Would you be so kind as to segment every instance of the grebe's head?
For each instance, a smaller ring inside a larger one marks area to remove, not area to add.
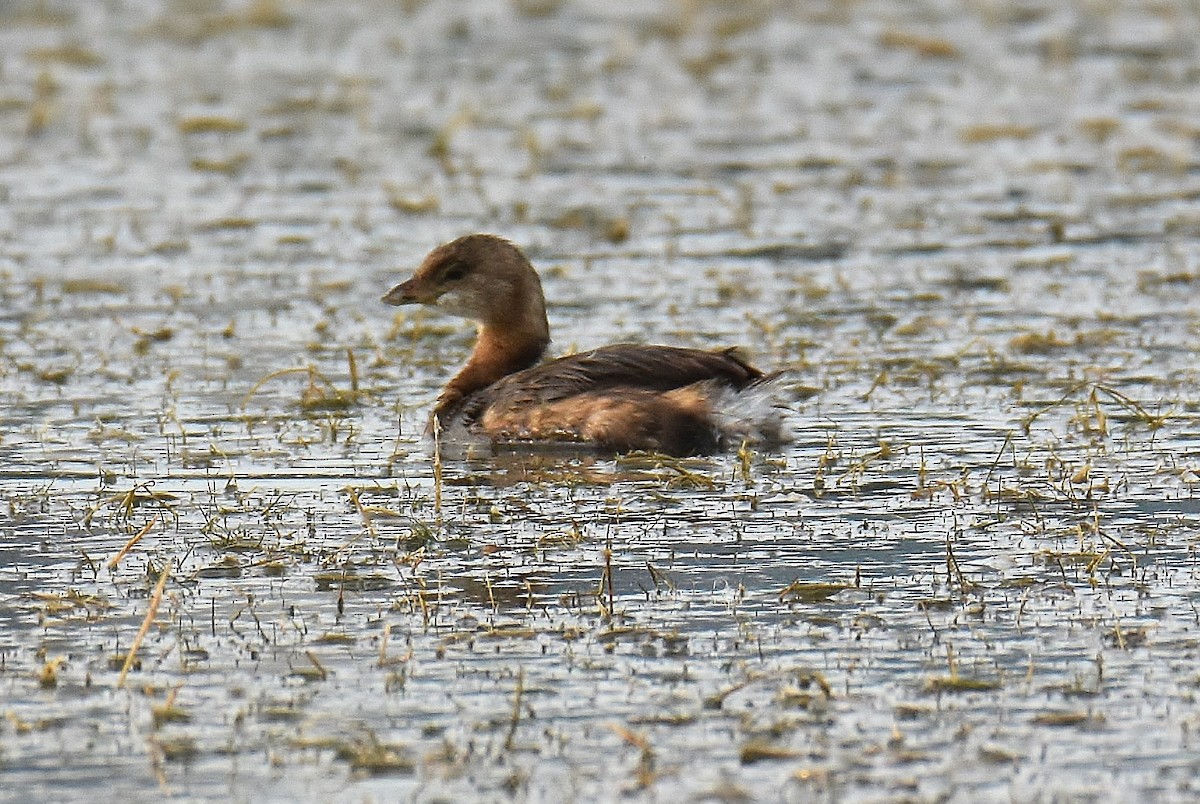
[[[535,331],[546,329],[545,305],[540,280],[527,258],[514,244],[502,238],[487,234],[472,234],[437,247],[427,255],[411,278],[391,289],[381,300],[390,305],[420,304],[434,306],[449,313],[488,325],[512,330]]]

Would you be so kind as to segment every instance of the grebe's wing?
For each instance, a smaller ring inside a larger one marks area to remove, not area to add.
[[[677,347],[630,344],[616,344],[560,358],[508,376],[472,396],[463,412],[467,419],[473,419],[489,407],[508,409],[547,404],[581,394],[618,389],[664,392],[705,381],[740,389],[764,377],[763,373],[749,364],[732,349],[713,351]]]

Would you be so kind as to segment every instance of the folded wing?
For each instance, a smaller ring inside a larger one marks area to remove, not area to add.
[[[707,381],[740,389],[762,378],[763,373],[747,363],[732,349],[713,351],[677,347],[617,344],[557,359],[506,377],[473,396],[462,413],[468,421],[478,418],[485,409],[498,412],[549,404],[575,396],[613,390],[664,392]]]

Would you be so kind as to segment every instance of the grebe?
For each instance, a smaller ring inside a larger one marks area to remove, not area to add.
[[[770,382],[779,375],[766,375],[729,349],[715,351],[655,345],[617,344],[543,362],[550,338],[541,282],[533,266],[517,246],[495,235],[471,234],[442,245],[428,254],[411,278],[392,288],[381,300],[392,305],[423,304],[478,322],[478,335],[471,358],[438,396],[432,421],[449,431],[459,425],[498,444],[521,442],[573,443],[609,452],[645,450],[680,456],[709,453],[744,440],[779,440],[779,413],[771,404]]]

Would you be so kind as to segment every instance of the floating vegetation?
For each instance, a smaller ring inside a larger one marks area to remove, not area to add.
[[[157,737],[152,739],[151,744],[154,749],[161,754],[163,759],[172,762],[187,762],[196,758],[200,753],[199,745],[194,737],[185,735],[166,738]]]
[[[926,679],[924,688],[926,692],[938,693],[951,692],[988,692],[1000,689],[1000,683],[995,681],[954,675],[948,676],[936,676]]]
[[[994,124],[977,124],[969,126],[962,131],[961,136],[964,142],[971,144],[986,143],[1002,140],[1027,140],[1037,134],[1038,130],[1036,126],[1007,123],[998,123]]]
[[[397,585],[396,580],[387,576],[376,573],[349,572],[343,570],[318,572],[313,577],[317,590],[322,591],[335,590],[348,591],[375,591],[389,589]]]
[[[415,770],[416,765],[405,746],[381,742],[372,732],[353,740],[338,741],[334,749],[338,757],[349,764],[352,769],[373,775],[384,774],[409,774]]]
[[[199,115],[180,119],[177,125],[179,132],[186,135],[213,133],[234,133],[246,130],[247,126],[245,121],[229,117],[216,115]]]
[[[169,724],[190,722],[193,718],[187,710],[175,703],[180,689],[180,687],[172,688],[163,703],[152,705],[151,711],[154,728],[158,729]]]
[[[604,239],[617,245],[629,238],[630,221],[627,217],[613,215],[592,207],[574,207],[563,212],[548,222],[550,226],[562,229],[576,229],[588,231],[593,237]]]
[[[791,583],[778,594],[781,602],[821,603],[831,599],[844,590],[851,589],[852,585],[845,584],[814,582],[806,583],[796,580]]]
[[[250,155],[245,153],[238,153],[222,159],[203,157],[197,157],[192,159],[189,164],[192,169],[199,172],[206,172],[219,173],[227,175],[234,175],[240,172],[250,159]],[[239,226],[235,227],[226,225],[215,228],[247,228]]]
[[[437,196],[431,193],[408,193],[395,186],[389,185],[385,187],[387,192],[389,205],[398,212],[405,214],[424,214],[435,213],[440,209],[441,203]]]
[[[74,67],[81,67],[86,68],[97,67],[103,64],[103,59],[95,52],[77,43],[73,43],[57,47],[36,48],[29,51],[28,56],[31,61],[42,63],[58,63]]]
[[[881,35],[879,41],[883,47],[890,48],[912,50],[922,57],[942,59],[958,59],[962,55],[958,46],[946,39],[906,31],[894,30],[888,30]]]
[[[301,392],[297,403],[300,409],[307,412],[340,411],[353,407],[363,398],[364,394],[358,387],[357,363],[351,350],[347,355],[350,374],[351,387],[347,389],[339,389],[313,366],[288,368],[271,372],[256,382],[244,396],[241,407],[245,408],[264,385],[280,377],[296,374],[305,374],[309,382]]]
[[[61,287],[64,294],[99,294],[122,295],[128,292],[129,288],[124,282],[99,278],[71,278],[63,280]]]
[[[754,740],[742,746],[739,752],[739,761],[743,764],[750,764],[763,761],[793,760],[804,755],[803,752],[764,741]]]
[[[171,340],[175,335],[175,331],[169,327],[162,327],[149,331],[145,331],[138,328],[133,328],[133,334],[138,337],[133,346],[133,350],[135,354],[143,355],[149,352],[153,344],[158,343],[162,343]]]
[[[1072,727],[1097,722],[1103,722],[1102,718],[1097,719],[1087,712],[1075,711],[1060,711],[1040,714],[1033,717],[1030,721],[1036,725],[1055,727]]]
[[[215,37],[262,29],[281,29],[289,27],[294,19],[284,12],[280,0],[250,0],[250,2],[238,5],[228,11],[204,11],[208,6],[198,6],[185,9],[174,10],[160,19],[154,33],[190,42],[196,42]]]

